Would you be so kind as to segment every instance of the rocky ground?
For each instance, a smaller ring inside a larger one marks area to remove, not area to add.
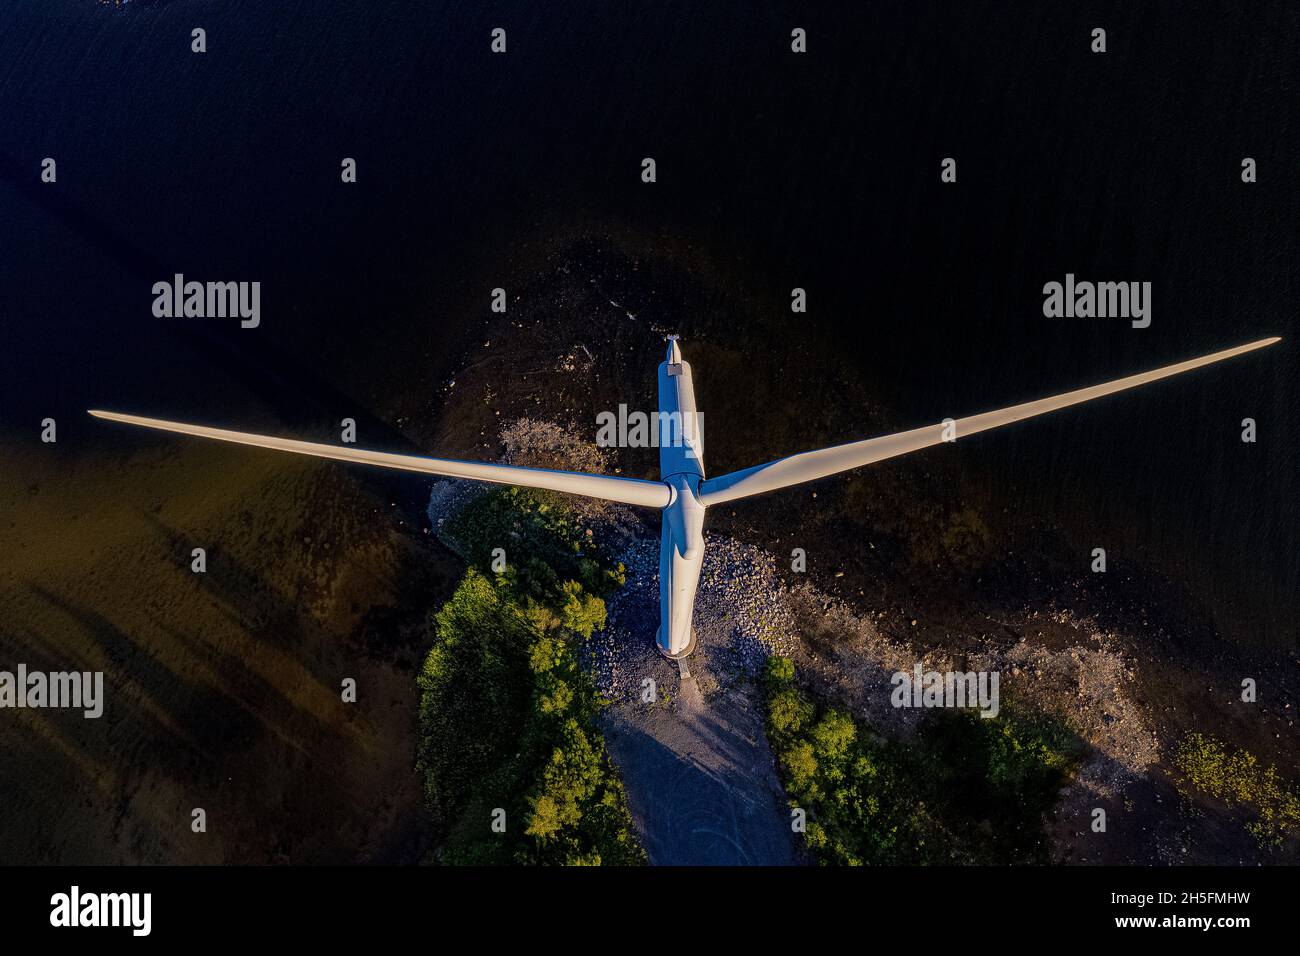
[[[769,654],[791,655],[795,650],[794,617],[780,595],[784,590],[771,555],[725,536],[706,534],[705,559],[695,606],[696,653],[689,663],[699,685],[706,689],[756,678]],[[613,701],[635,700],[642,693],[642,681],[660,656],[653,645],[659,621],[659,537],[648,535],[633,541],[617,558],[627,569],[627,582],[610,604],[610,626],[594,639],[588,655],[593,675],[601,692]]]
[[[611,627],[594,638],[589,661],[599,687],[618,704],[613,722],[616,727],[663,720],[658,711],[643,704],[641,696],[647,677],[657,682],[664,705],[689,726],[698,707],[734,709],[738,696],[750,713],[762,714],[761,694],[755,680],[770,653],[794,658],[802,676],[825,695],[842,701],[884,734],[905,737],[912,732],[925,711],[895,708],[890,704],[891,675],[920,663],[925,670],[999,671],[1003,698],[1066,718],[1087,744],[1087,760],[1062,795],[1055,832],[1057,860],[1088,860],[1091,812],[1098,805],[1119,812],[1160,755],[1160,739],[1133,694],[1134,671],[1115,638],[1074,620],[1057,621],[1075,632],[1077,643],[1053,650],[1022,639],[1009,645],[988,641],[973,644],[962,660],[883,635],[870,611],[830,597],[809,581],[787,588],[771,554],[721,535],[710,535],[696,612],[697,651],[686,663],[701,702],[683,688],[674,702],[675,666],[661,658],[652,645],[658,611],[658,542],[650,537],[636,542],[623,553],[629,581],[611,607]],[[770,773],[772,760],[764,742],[755,745],[754,764]],[[767,820],[769,825],[784,829],[786,822],[780,813]]]

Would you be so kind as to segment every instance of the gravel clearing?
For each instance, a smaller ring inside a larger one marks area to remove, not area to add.
[[[783,599],[784,585],[778,578],[773,555],[730,538],[706,533],[706,553],[693,617],[698,649],[686,663],[702,689],[757,677],[770,654],[790,655],[795,647],[793,617]],[[611,601],[609,625],[589,645],[587,659],[598,688],[611,701],[639,699],[644,678],[675,668],[660,656],[654,644],[659,621],[659,540],[657,536],[636,539],[617,557],[627,569],[627,583]],[[655,661],[663,662],[664,668],[653,668]]]

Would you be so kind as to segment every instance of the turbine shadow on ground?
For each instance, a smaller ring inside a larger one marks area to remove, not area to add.
[[[762,731],[761,714],[740,694],[725,692],[713,695],[706,707],[660,708],[646,720],[627,713],[636,703],[617,708],[606,719],[606,741],[624,777],[630,804],[651,864],[664,865],[790,865],[798,862],[781,790]]]

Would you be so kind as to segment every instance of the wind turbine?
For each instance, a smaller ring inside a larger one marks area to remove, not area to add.
[[[665,360],[657,369],[661,430],[666,418],[683,423],[674,441],[660,442],[660,481],[654,481],[488,463],[429,458],[321,444],[91,409],[92,416],[149,428],[332,459],[435,475],[558,491],[661,510],[660,621],[656,644],[663,655],[677,660],[694,650],[693,609],[705,548],[702,530],[707,507],[804,483],[1166,378],[1277,343],[1276,336],[1117,380],[998,410],[847,444],[801,453],[710,479],[704,477],[702,436],[698,428],[691,367],[683,358],[677,336],[670,336]]]

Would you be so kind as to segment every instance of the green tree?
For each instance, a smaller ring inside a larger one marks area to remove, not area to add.
[[[601,704],[591,683],[579,666],[576,645],[606,624],[605,594],[622,583],[623,568],[607,564],[571,515],[552,501],[511,489],[482,495],[451,523],[472,562],[455,594],[430,619],[431,647],[417,679],[421,694],[418,766],[439,844],[437,859],[450,864],[505,864],[621,865],[644,862],[621,784],[596,723]],[[498,575],[491,567],[491,552],[506,540],[507,571]],[[505,809],[508,823],[505,834],[491,832],[486,823],[496,808]]]
[[[965,713],[930,717],[911,741],[884,740],[843,710],[825,705],[797,686],[794,666],[790,660],[773,656],[765,669],[768,734],[788,796],[809,814],[805,842],[819,862],[841,865],[975,862],[1026,862],[1042,859],[1042,816],[1054,803],[1057,791],[1077,765],[1081,750],[1078,739],[1064,724],[1046,716],[1025,714],[1005,705],[999,718],[988,720]]]

